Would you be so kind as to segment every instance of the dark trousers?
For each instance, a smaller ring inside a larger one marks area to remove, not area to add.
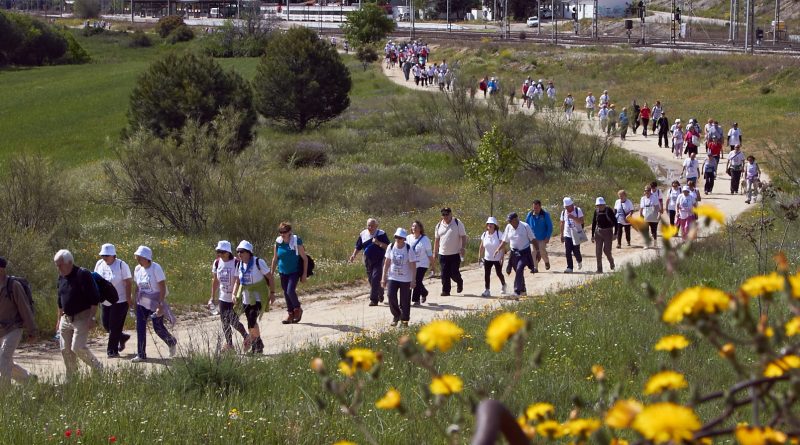
[[[424,285],[423,281],[428,268],[422,267],[416,267],[416,276],[415,287],[412,293],[412,302],[420,302],[421,297],[427,298],[428,292]]]
[[[120,349],[120,344],[126,342],[130,339],[130,335],[123,333],[123,329],[129,307],[126,301],[121,303],[116,303],[110,306],[102,306],[101,322],[104,328],[109,334],[107,349],[107,354],[112,355],[118,354]]]
[[[531,247],[520,250],[513,250],[511,251],[509,260],[515,272],[514,289],[515,294],[519,295],[527,291],[524,277],[525,267],[532,267],[531,260]]]
[[[628,127],[628,125],[621,124],[620,129],[620,137],[623,141],[625,138],[627,133]]]
[[[485,289],[490,289],[490,283],[491,271],[494,266],[496,273],[500,281],[502,286],[505,286],[505,279],[502,273],[501,262],[499,261],[490,261],[484,260],[484,273]]]
[[[715,175],[716,176],[714,172],[705,172],[704,175],[704,191],[707,193],[711,193],[713,190],[714,183],[715,179]]]
[[[380,260],[375,260],[365,259],[366,272],[370,286],[370,301],[377,303],[383,300],[383,289],[381,283],[383,271],[384,259],[380,257]]]
[[[664,142],[664,147],[669,148],[669,142],[668,133],[667,131],[659,130],[658,137],[658,144],[660,148],[662,145],[662,137]]]
[[[676,210],[668,210],[669,216],[670,225],[675,225]]]
[[[392,280],[389,280],[387,284],[388,290],[388,300],[391,313],[395,321],[410,321],[411,296],[410,282],[400,282]],[[399,302],[398,299],[398,293],[399,295]]]
[[[582,263],[582,255],[580,251],[580,244],[574,244],[571,237],[565,237],[565,250],[567,265],[567,269],[573,269],[573,253],[578,263]]]
[[[642,123],[643,133],[641,133],[645,136],[647,135],[648,125],[649,119],[647,118],[642,118]]]
[[[626,238],[627,244],[630,245],[631,237],[631,226],[618,223],[616,225],[616,237],[618,246],[622,245],[621,244],[622,234],[624,229]]]
[[[636,134],[638,127],[639,129],[640,123],[640,119],[638,116],[634,116],[632,127],[633,133]]]
[[[459,269],[461,260],[459,254],[455,254],[451,255],[439,255],[439,259],[441,272],[442,292],[446,294],[449,294],[451,290],[451,280],[455,282],[459,287],[463,286],[463,281]]]
[[[254,304],[244,305],[244,311],[249,329],[254,329],[257,325],[258,318],[261,312],[262,306],[261,302],[258,301]],[[254,340],[251,347],[251,351],[255,353],[263,353],[264,346],[263,341],[260,336],[255,340]]]
[[[615,263],[612,254],[613,235],[614,229],[609,227],[605,229],[601,228],[597,228],[595,235],[595,248],[597,268],[598,273],[603,272],[602,257],[604,253],[611,267],[613,270]]]
[[[731,170],[731,182],[730,187],[731,193],[738,193],[739,191],[742,171]]]
[[[657,238],[657,232],[658,222],[648,222],[648,224],[651,236],[654,242]]]
[[[296,292],[296,288],[300,277],[300,272],[296,272],[291,274],[280,274],[281,286],[287,306],[287,311],[291,313],[296,309],[301,308],[300,303]]]
[[[147,328],[147,323],[151,316],[155,312],[137,304],[136,311],[137,351],[137,355],[141,358],[146,358]],[[176,345],[177,341],[168,331],[164,323],[164,316],[152,318],[153,329],[158,336],[170,347]]]
[[[220,318],[222,323],[223,333],[225,337],[226,343],[229,347],[233,345],[232,338],[232,328],[236,329],[241,334],[243,338],[247,336],[247,332],[242,324],[239,320],[238,315],[234,310],[234,304],[229,302],[219,300],[219,306]]]

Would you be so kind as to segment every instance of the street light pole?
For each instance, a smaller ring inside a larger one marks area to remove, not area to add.
[[[450,0],[447,0],[446,4],[447,24],[447,29],[449,33],[451,31],[450,16]]]
[[[553,35],[553,43],[557,45],[557,23],[555,11],[555,0],[551,0],[551,27]]]
[[[598,0],[594,0],[593,5],[593,36],[595,40],[599,40],[598,25]]]

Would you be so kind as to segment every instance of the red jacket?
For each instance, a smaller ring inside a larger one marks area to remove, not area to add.
[[[640,118],[645,119],[649,119],[651,114],[651,111],[649,107],[642,107],[640,111]]]

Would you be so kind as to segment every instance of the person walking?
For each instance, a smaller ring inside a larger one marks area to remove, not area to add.
[[[381,286],[381,280],[386,249],[390,245],[390,240],[384,231],[379,229],[377,220],[373,218],[369,218],[366,223],[366,227],[359,235],[355,243],[355,247],[349,259],[350,263],[354,262],[356,257],[359,252],[363,251],[365,268],[370,288],[370,306],[377,306],[379,302],[384,302],[383,288]]]
[[[629,124],[629,118],[627,114],[627,108],[622,108],[621,112],[619,115],[619,120],[620,128],[619,126],[620,133],[619,135],[621,140],[626,140],[626,136]]]
[[[425,303],[428,295],[428,291],[424,285],[424,280],[425,274],[432,264],[433,252],[430,238],[426,236],[424,226],[419,220],[415,220],[411,226],[411,232],[408,236],[406,241],[414,252],[416,259],[416,282],[412,292],[412,305],[418,306],[422,303]]]
[[[605,104],[601,104],[598,112],[598,116],[600,127],[601,133],[606,132],[608,128],[608,122],[609,122],[608,118],[609,108]]]
[[[654,133],[657,128],[658,134],[658,146],[662,148],[662,140],[665,148],[670,148],[669,139],[668,134],[669,136],[670,126],[669,119],[666,114],[667,113],[662,112],[659,118],[654,124]]]
[[[680,228],[682,237],[685,241],[687,239],[687,235],[694,219],[693,209],[697,206],[697,202],[695,198],[691,193],[689,186],[682,186],[682,193],[678,198],[676,202],[677,214],[677,226]]]
[[[595,204],[596,208],[592,218],[591,242],[595,244],[595,248],[597,267],[597,273],[603,273],[603,264],[602,259],[604,253],[612,271],[616,268],[612,253],[613,236],[616,223],[616,218],[613,210],[607,206],[603,197],[598,197]]]
[[[263,354],[264,344],[260,334],[259,318],[262,313],[262,294],[269,297],[269,303],[266,308],[268,312],[269,306],[275,302],[275,288],[272,270],[267,264],[265,260],[254,255],[254,247],[248,240],[242,240],[238,245],[236,251],[239,259],[236,274],[238,279],[233,289],[233,305],[235,306],[237,298],[241,297],[248,328],[248,333],[244,341],[244,350],[254,354]]]
[[[490,282],[492,268],[494,268],[501,284],[501,295],[507,295],[505,279],[502,273],[502,265],[504,260],[505,252],[500,247],[502,242],[496,218],[494,217],[489,217],[486,222],[486,229],[481,236],[481,241],[479,246],[478,255],[483,265],[484,273],[485,290],[481,297],[491,297]]]
[[[690,152],[688,158],[683,161],[683,167],[680,178],[686,178],[688,182],[696,182],[700,174],[700,169],[699,162],[696,158],[696,152]]]
[[[527,223],[520,221],[517,212],[512,212],[507,217],[507,225],[504,230],[501,243],[496,248],[493,253],[503,255],[507,245],[510,250],[509,261],[511,268],[515,271],[514,292],[516,296],[522,296],[526,294],[527,290],[524,275],[525,267],[532,267],[531,261],[532,257],[531,250],[531,243],[535,241],[535,237],[530,227]]]
[[[587,115],[587,119],[590,120],[594,119],[596,100],[591,91],[589,91],[587,96],[585,99],[585,106]]]
[[[637,131],[640,125],[641,113],[641,107],[634,98],[631,105],[632,113],[632,129],[634,135]]]
[[[617,120],[618,116],[615,108],[615,104],[611,104],[608,110],[607,115],[608,125],[606,130],[606,134],[609,135],[616,134]]]
[[[727,136],[729,147],[729,152],[733,152],[736,146],[742,145],[742,134],[737,122],[734,122],[732,128],[728,130]]]
[[[174,357],[177,353],[177,341],[167,329],[164,322],[165,317],[174,325],[174,318],[166,301],[169,293],[164,272],[160,265],[152,260],[153,254],[149,247],[143,245],[138,247],[134,254],[138,264],[134,270],[133,276],[136,287],[136,305],[137,354],[131,361],[135,363],[147,360],[146,348],[148,320],[152,320],[153,330],[167,345],[169,349],[169,356]]]
[[[100,301],[99,291],[89,271],[74,264],[74,257],[69,250],[61,249],[54,255],[54,262],[59,274],[57,286],[60,347],[66,370],[66,382],[72,382],[78,371],[77,357],[90,367],[93,371],[98,372],[102,370],[102,365],[86,345],[90,331],[95,327],[97,307]]]
[[[565,114],[567,119],[567,121],[571,121],[573,112],[574,110],[574,100],[571,94],[568,94],[564,101],[563,105]]]
[[[455,292],[460,293],[463,291],[463,281],[459,268],[465,254],[468,239],[464,225],[459,219],[452,216],[452,210],[446,207],[441,210],[442,219],[435,227],[435,237],[433,249],[435,257],[438,257],[441,273],[442,291],[440,296],[449,296],[451,291],[451,281],[455,282],[457,287]]]
[[[225,344],[221,350],[233,350],[232,329],[240,333],[247,347],[251,344],[248,340],[248,334],[234,309],[235,304],[234,293],[235,288],[239,283],[239,261],[233,254],[233,250],[230,242],[226,240],[218,241],[215,251],[216,257],[212,264],[211,271],[212,278],[211,289],[211,300],[218,296],[219,306],[219,312]]]
[[[668,212],[668,216],[670,225],[676,225],[676,205],[678,197],[682,194],[680,182],[676,180],[674,180],[671,185],[671,187],[666,194],[667,196],[666,203],[666,207]]]
[[[754,156],[751,155],[746,158],[747,162],[745,166],[746,192],[747,194],[746,205],[756,201],[758,193],[757,187],[760,182],[760,174],[761,176],[760,168],[757,163]]]
[[[416,284],[416,257],[414,252],[406,242],[407,232],[401,228],[397,228],[394,236],[395,242],[386,249],[382,284],[387,290],[390,309],[393,319],[391,326],[396,326],[400,321],[403,327],[407,327],[410,321],[411,293]]]
[[[691,155],[692,153],[697,154],[700,141],[700,135],[696,123],[694,119],[690,119],[686,129],[684,139],[685,143],[685,147],[684,154]]]
[[[14,362],[14,354],[23,337],[23,327],[27,339],[34,339],[37,327],[33,311],[21,282],[10,277],[6,271],[8,264],[6,258],[0,257],[0,389],[8,386],[12,378],[20,383],[26,383],[31,377],[29,372]]]
[[[555,105],[556,101],[556,89],[554,86],[552,81],[549,81],[548,84],[546,91],[547,98],[548,102],[548,107],[552,110],[554,110]]]
[[[547,249],[547,245],[550,241],[553,231],[553,223],[549,212],[543,209],[541,201],[537,199],[533,201],[531,210],[526,216],[526,222],[531,228],[534,234],[535,240],[532,244],[533,254],[534,258],[533,263],[533,273],[538,272],[538,265],[541,260],[544,260],[546,270],[550,270],[550,264]]]
[[[123,330],[128,311],[132,304],[132,274],[128,264],[118,258],[114,244],[102,244],[99,254],[101,259],[97,261],[94,271],[114,286],[118,296],[117,302],[112,303],[104,301],[101,308],[101,318],[103,327],[109,334],[107,346],[107,358],[116,358],[120,357],[119,353],[124,350],[130,335],[124,333]]]
[[[628,220],[633,213],[634,210],[633,203],[628,199],[626,190],[619,190],[617,194],[619,198],[615,201],[614,210],[616,217],[616,229],[617,249],[621,249],[621,243],[623,232],[624,231],[628,248],[630,247],[631,239],[631,230],[630,223]]]
[[[602,94],[599,99],[600,106],[605,105],[607,108],[610,104],[610,97],[608,93],[608,90],[604,90]]]
[[[655,135],[658,124],[658,120],[662,117],[663,108],[659,100],[657,100],[651,111],[652,115],[651,118],[652,124],[651,133]]]
[[[649,107],[646,101],[640,111],[640,117],[642,124],[643,131],[642,135],[646,138],[647,137],[648,125],[650,118],[651,114],[651,110]]]
[[[735,194],[739,192],[741,177],[745,163],[745,156],[741,149],[741,145],[736,145],[733,152],[729,154],[726,167],[726,171],[731,178],[730,183],[730,193]]]
[[[684,134],[682,126],[680,119],[676,119],[675,122],[671,128],[672,136],[672,144],[674,156],[678,159],[682,159],[684,151]]]
[[[716,173],[719,160],[717,156],[709,155],[703,163],[702,169],[704,177],[704,192],[706,196],[712,193],[716,177]],[[712,144],[718,144],[715,140],[709,143]]]
[[[639,214],[648,224],[652,241],[654,246],[657,239],[657,229],[662,211],[662,205],[657,195],[653,193],[653,189],[651,185],[647,185],[644,189],[644,193],[640,200],[640,207]],[[645,246],[646,250],[649,246]]]
[[[275,242],[270,270],[278,270],[282,289],[287,306],[288,316],[282,323],[287,324],[297,323],[301,321],[303,313],[296,290],[298,284],[306,281],[309,261],[301,238],[293,234],[291,225],[286,222],[281,222],[278,229],[279,235]]]
[[[578,270],[582,269],[582,257],[580,249],[580,244],[575,240],[578,229],[582,230],[584,223],[584,214],[581,208],[576,206],[570,197],[565,197],[563,201],[564,209],[561,214],[560,219],[560,234],[561,242],[565,244],[565,250],[567,263],[567,267],[565,273],[573,273],[573,256],[574,254]]]

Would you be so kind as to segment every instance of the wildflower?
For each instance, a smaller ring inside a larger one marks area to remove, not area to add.
[[[632,427],[647,439],[656,443],[662,443],[671,442],[678,443],[691,440],[694,432],[700,429],[701,425],[700,420],[691,408],[667,402],[663,402],[646,406],[633,422]]]
[[[348,351],[345,355],[348,359],[352,360],[352,365],[356,370],[370,371],[378,360],[377,354],[371,350],[364,348],[355,348]]]
[[[445,374],[433,378],[429,387],[432,394],[437,395],[449,395],[461,392],[463,389],[463,381],[458,376],[450,374]]]
[[[538,421],[547,419],[547,418],[555,413],[555,409],[553,405],[549,403],[536,403],[528,406],[525,412],[525,417],[530,420]]]
[[[784,252],[780,251],[774,255],[773,258],[779,271],[783,272],[787,272],[789,269],[789,262],[787,257]]]
[[[645,394],[647,395],[658,394],[666,390],[675,390],[685,388],[688,386],[683,374],[673,371],[668,370],[657,373],[650,377],[645,386]]]
[[[665,224],[661,226],[661,228],[662,236],[664,241],[668,241],[677,234],[679,230],[677,226],[666,224]]]
[[[608,445],[629,445],[629,442],[626,440],[625,439],[613,438],[610,442],[610,444]]]
[[[717,208],[711,205],[701,204],[696,207],[693,211],[699,217],[705,217],[709,220],[713,220],[721,224],[725,224],[725,217],[723,213]]]
[[[605,423],[610,427],[620,429],[629,428],[634,419],[643,409],[643,405],[639,402],[633,399],[628,399],[626,400],[618,400],[609,410],[606,414]]]
[[[643,217],[636,215],[632,215],[625,219],[632,226],[638,231],[643,231],[648,229],[648,224]]]
[[[596,380],[601,381],[605,379],[605,370],[603,366],[598,364],[596,364],[591,367],[592,376],[593,375]]]
[[[719,351],[719,355],[725,358],[730,358],[734,356],[735,354],[735,348],[734,344],[730,343],[727,343],[721,347]]]
[[[117,440],[116,436],[112,435],[108,437],[109,444],[110,443],[116,443],[117,441]]]
[[[464,334],[464,330],[451,321],[447,320],[435,320],[422,327],[416,336],[418,341],[428,352],[438,348],[442,352],[446,352],[451,349],[454,343],[460,340]]]
[[[730,296],[721,290],[700,286],[685,289],[672,298],[668,304],[662,316],[663,321],[670,324],[675,324],[681,322],[685,316],[696,317],[702,314],[713,314],[724,310],[729,306],[730,300]]]
[[[355,373],[356,372],[356,368],[352,366],[347,363],[342,361],[343,362],[339,362],[338,367],[339,372],[344,375],[348,377],[352,377]]]
[[[787,436],[782,432],[774,430],[769,427],[764,427],[762,428],[743,425],[736,426],[735,435],[740,445],[760,445],[783,444],[787,441]]]
[[[231,408],[233,409],[229,410],[228,416],[230,420],[235,420],[239,419],[239,411],[235,408]]]
[[[536,435],[536,430],[534,426],[529,425],[527,421],[526,416],[519,416],[517,420],[518,424],[524,433],[529,439],[533,439]]]
[[[67,438],[70,438],[72,435],[72,430],[68,429],[64,432],[64,436]]]
[[[312,359],[310,366],[310,367],[314,372],[321,373],[325,370],[324,363],[322,359],[318,357]]]
[[[767,275],[760,275],[752,277],[746,280],[740,287],[741,294],[751,298],[774,293],[782,291],[784,289],[785,281],[784,277],[774,272]]]
[[[766,377],[779,377],[791,369],[800,368],[800,356],[794,355],[786,355],[767,364],[767,365],[763,374]]]
[[[796,273],[798,274],[788,276],[788,279],[790,286],[792,289],[791,293],[792,297],[797,298],[795,299],[800,299],[800,272]]]
[[[507,312],[495,317],[490,323],[486,332],[486,340],[493,351],[497,352],[501,350],[510,337],[511,337],[524,327],[524,321],[518,317],[515,313]]]
[[[334,445],[357,445],[355,442],[343,440],[342,441],[338,441],[333,444]]]
[[[549,420],[539,423],[536,427],[536,432],[540,435],[549,438],[559,438],[566,434],[563,427],[559,422],[553,420]]]
[[[566,422],[563,426],[565,433],[571,436],[576,437],[586,438],[600,428],[601,424],[600,420],[592,418],[578,418]]]
[[[654,348],[657,351],[666,351],[670,352],[683,349],[687,347],[690,343],[688,339],[681,335],[669,335],[661,338],[657,343]]]
[[[792,336],[800,334],[800,317],[795,317],[790,320],[785,324],[785,328],[786,336]]]
[[[376,402],[375,406],[380,409],[384,409],[388,410],[395,409],[399,407],[401,402],[401,396],[399,392],[394,388],[390,388],[381,399]]]

